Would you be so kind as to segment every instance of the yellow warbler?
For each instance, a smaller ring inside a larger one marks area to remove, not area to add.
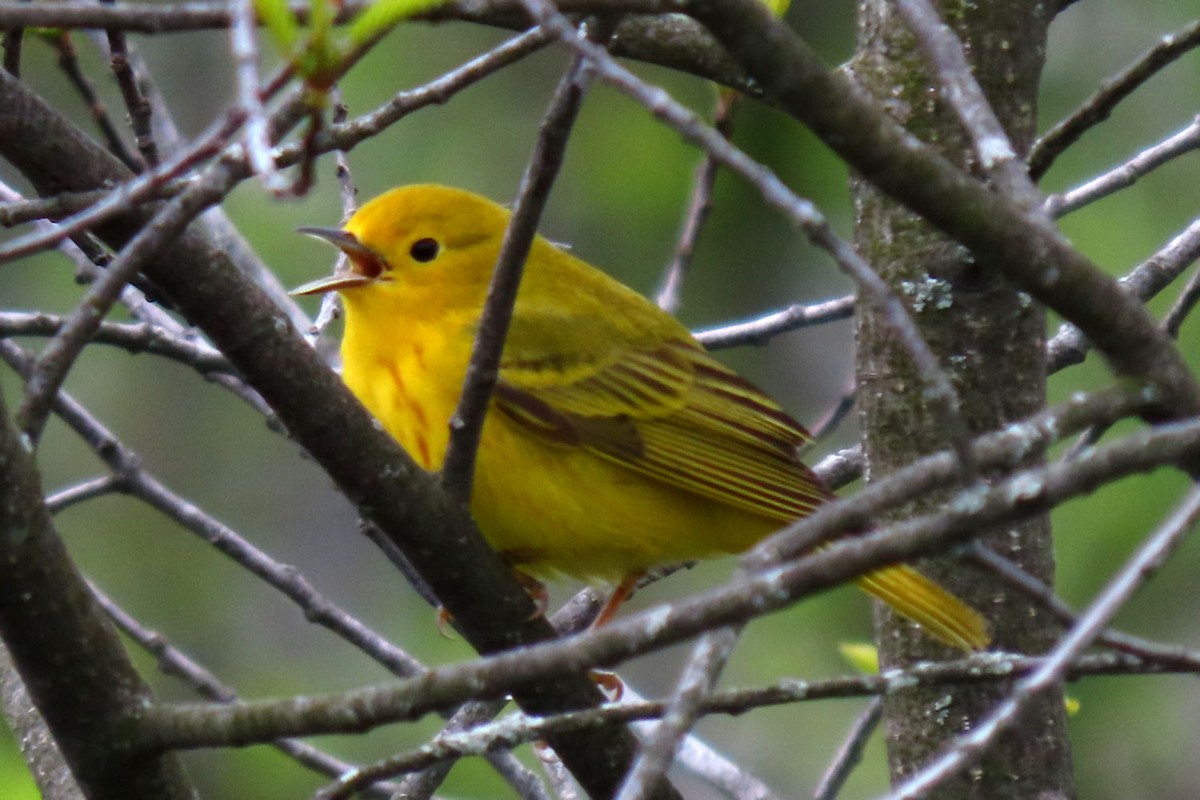
[[[774,402],[709,355],[683,325],[638,294],[539,236],[532,244],[478,452],[471,509],[484,538],[516,569],[543,576],[557,574],[619,582],[625,590],[648,567],[743,551],[832,496],[796,454],[809,435]],[[510,213],[499,205],[469,192],[431,185],[397,188],[363,205],[343,229],[303,229],[336,245],[347,255],[348,269],[296,289],[296,295],[340,291],[344,301],[343,375],[347,385],[416,461],[429,471],[440,470],[487,288]],[[974,610],[910,567],[894,565],[858,579],[861,586],[948,643],[969,650],[988,643],[986,623]]]

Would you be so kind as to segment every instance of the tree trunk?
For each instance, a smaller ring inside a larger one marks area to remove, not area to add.
[[[858,247],[907,304],[916,323],[955,385],[967,426],[972,433],[993,429],[1034,412],[1045,403],[1045,319],[1041,309],[919,218],[859,181],[854,181]],[[942,1],[941,13],[962,39],[969,62],[1019,154],[1026,152],[1033,138],[1038,84],[1051,12],[1038,0],[975,4]],[[863,302],[858,325],[858,397],[871,476],[880,477],[920,456],[950,444],[908,355],[885,320]],[[914,134],[936,146],[965,169],[979,172],[970,145],[951,109],[942,100],[911,33],[893,3],[869,0],[862,4],[854,75]],[[999,739],[976,767],[947,781],[930,797],[958,800],[965,798],[1073,798],[1074,782],[1061,693],[1033,701],[1021,725]],[[956,735],[967,730],[1010,690],[1008,683],[913,688],[886,697],[885,732],[893,781],[912,775]],[[994,578],[949,557],[922,564],[922,569],[981,610],[991,623],[996,648],[1031,653],[1046,651],[1059,628],[1052,619],[1006,589]],[[1048,518],[989,532],[981,541],[1043,581],[1052,580],[1053,562]],[[954,655],[881,606],[876,617],[882,666],[893,667]]]

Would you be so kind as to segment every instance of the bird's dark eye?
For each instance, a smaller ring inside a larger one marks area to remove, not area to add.
[[[437,257],[440,247],[437,241],[432,238],[423,238],[413,243],[410,249],[410,254],[413,259],[418,262],[425,263],[432,261]]]

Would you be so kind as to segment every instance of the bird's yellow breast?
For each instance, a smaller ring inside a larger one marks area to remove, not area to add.
[[[445,328],[416,318],[398,319],[390,330],[382,331],[367,324],[370,310],[359,305],[370,298],[348,298],[346,328],[342,345],[343,379],[352,391],[385,428],[424,469],[435,472],[441,469],[449,435],[449,420],[456,404],[469,352],[460,345],[461,337],[449,335]]]

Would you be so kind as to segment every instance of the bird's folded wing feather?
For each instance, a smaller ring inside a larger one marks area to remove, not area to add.
[[[624,341],[597,356],[595,346],[586,348],[587,358],[572,359],[559,338],[552,358],[541,359],[517,329],[516,347],[506,347],[495,398],[496,409],[548,443],[584,448],[632,470],[672,485],[762,516],[785,521],[804,515],[830,495],[798,457],[798,448],[810,440],[804,429],[754,386],[714,360],[692,339]]]

